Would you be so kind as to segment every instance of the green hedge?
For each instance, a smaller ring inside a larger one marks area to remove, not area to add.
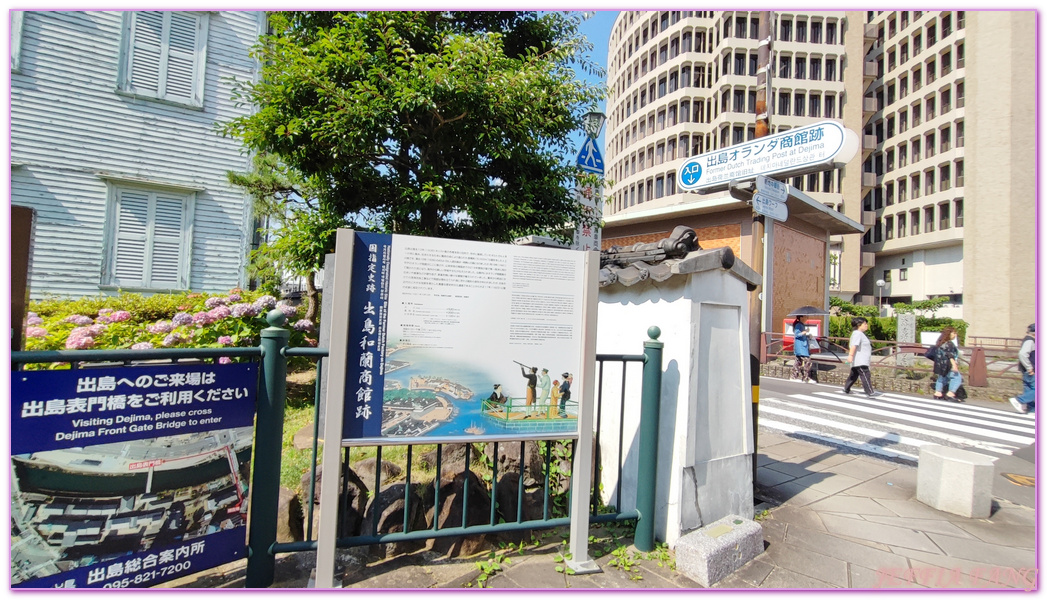
[[[958,319],[917,317],[917,342],[921,332],[940,332],[943,328],[950,326],[956,328],[960,345],[964,344],[968,325],[965,321]],[[870,325],[867,335],[871,340],[892,341],[897,340],[897,317],[865,317]],[[829,330],[829,337],[836,337],[849,338],[853,330],[851,324],[852,315],[830,317]]]

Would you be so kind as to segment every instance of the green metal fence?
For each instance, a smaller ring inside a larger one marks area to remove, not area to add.
[[[203,349],[104,350],[12,352],[12,366],[15,370],[34,363],[69,363],[71,368],[138,364],[157,361],[216,360],[220,357],[260,358],[254,455],[252,470],[246,587],[267,587],[272,584],[276,553],[315,551],[317,544],[312,526],[319,438],[319,394],[327,348],[288,348],[289,331],[283,328],[283,315],[271,315],[258,347]],[[615,501],[606,507],[600,497],[601,468],[597,468],[590,495],[589,523],[637,520],[634,543],[641,552],[654,550],[654,501],[662,359],[659,329],[652,327],[642,355],[598,355],[598,384],[596,394],[595,464],[600,465],[601,435],[599,425],[602,411],[617,408],[621,424],[629,401],[624,395],[632,364],[642,367],[643,391],[640,401],[639,478],[635,510],[621,511],[623,490],[619,484]],[[556,514],[551,480],[554,445],[564,437],[553,434],[544,440],[542,518],[523,520],[525,441],[493,442],[493,462],[489,495],[491,508],[487,523],[468,525],[469,487],[465,486],[461,504],[462,524],[440,524],[435,509],[432,527],[411,530],[406,509],[401,532],[379,533],[377,517],[373,518],[371,531],[339,538],[336,545],[342,548],[459,536],[491,534],[565,526],[571,522],[568,516]],[[276,543],[287,365],[289,356],[315,358],[317,374],[314,407],[312,459],[307,498],[305,542]],[[517,513],[512,520],[496,512],[499,444],[519,444],[520,462],[517,484]],[[604,398],[603,370],[607,363],[622,363],[621,397],[608,400]],[[446,444],[436,444],[435,507],[440,505],[442,458]],[[404,503],[411,503],[411,459],[418,444],[408,446]],[[379,445],[375,467],[374,502],[378,501],[382,483],[381,449]],[[343,517],[351,452],[345,451],[342,466],[342,481]],[[619,440],[616,481],[621,481],[624,461],[623,451]],[[467,444],[462,474],[471,469],[471,444]],[[371,514],[377,515],[381,507],[372,505]],[[577,441],[569,443],[572,459]]]

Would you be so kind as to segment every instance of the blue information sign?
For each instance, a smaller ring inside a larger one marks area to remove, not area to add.
[[[118,588],[151,586],[245,557],[246,553],[247,477],[252,447],[258,368],[257,364],[195,364],[65,370],[12,372],[11,441],[12,501],[11,587]]]

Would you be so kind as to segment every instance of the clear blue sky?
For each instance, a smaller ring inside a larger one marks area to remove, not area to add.
[[[581,24],[581,33],[585,35],[593,46],[589,57],[606,71],[607,61],[608,41],[613,24],[619,11],[599,10],[601,11],[588,11],[592,16]],[[579,73],[580,77],[587,82],[602,85],[606,82],[604,77],[596,77],[586,73]],[[584,134],[580,132],[576,136],[576,147],[580,148],[584,140]],[[605,154],[604,136],[602,132],[598,144],[601,151]],[[598,107],[605,112],[606,106]]]

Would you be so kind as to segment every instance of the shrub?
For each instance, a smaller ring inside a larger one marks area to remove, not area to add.
[[[133,293],[73,300],[49,299],[31,303],[24,326],[27,350],[98,349],[133,349],[193,347],[197,348],[244,347],[258,345],[260,338],[259,332],[269,325],[264,317],[270,307],[279,308],[288,319],[286,326],[291,332],[290,345],[295,346],[316,346],[316,334],[297,321],[302,309],[257,293],[234,289],[228,294],[202,294],[198,293],[158,294],[147,298]],[[230,308],[243,305],[248,308]]]

